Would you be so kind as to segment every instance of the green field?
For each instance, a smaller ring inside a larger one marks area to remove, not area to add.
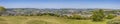
[[[58,17],[48,16],[0,16],[0,24],[106,24],[106,23],[108,20],[101,22],[93,22],[90,20],[79,20],[67,19],[62,18]]]

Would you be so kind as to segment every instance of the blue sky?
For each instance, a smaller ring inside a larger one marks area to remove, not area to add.
[[[5,7],[8,8],[117,8],[115,9],[120,8],[120,0],[0,0],[0,5]]]

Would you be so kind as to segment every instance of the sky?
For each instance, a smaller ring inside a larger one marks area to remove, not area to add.
[[[0,0],[0,6],[4,6],[6,8],[105,8],[116,9],[120,9],[120,0]]]

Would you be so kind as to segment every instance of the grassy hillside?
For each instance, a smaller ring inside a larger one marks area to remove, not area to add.
[[[0,24],[106,24],[107,21],[99,22],[93,22],[90,20],[78,20],[66,19],[58,17],[48,16],[0,16]]]

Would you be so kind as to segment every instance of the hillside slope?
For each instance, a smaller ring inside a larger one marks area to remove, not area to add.
[[[0,19],[0,24],[106,24],[106,21],[102,22],[93,22],[90,20],[79,20],[67,19],[62,18],[58,17],[48,16],[1,16]]]

